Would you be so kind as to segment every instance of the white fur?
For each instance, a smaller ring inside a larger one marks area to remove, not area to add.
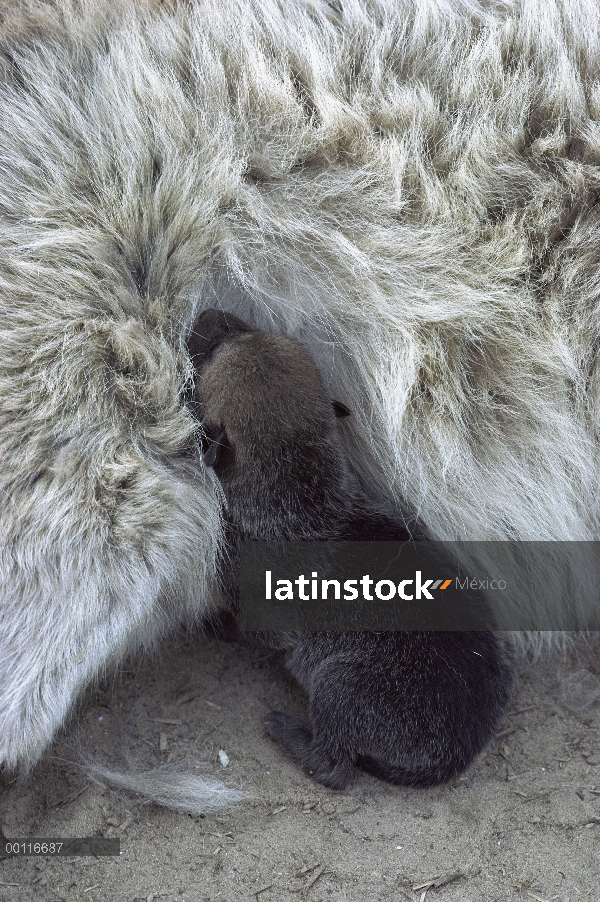
[[[79,691],[136,644],[152,642],[175,622],[207,613],[220,530],[219,497],[192,448],[194,424],[181,399],[192,372],[184,343],[195,314],[206,306],[223,306],[260,328],[292,334],[307,344],[334,394],[355,412],[345,431],[359,469],[373,492],[408,501],[433,537],[444,539],[598,539],[599,304],[600,91],[597,84],[600,10],[595,0],[537,0],[484,4],[446,0],[226,0],[127,2],[123,0],[1,0],[0,121],[0,761],[10,766],[35,762],[66,718]],[[573,574],[556,573],[570,605]]]
[[[120,773],[97,765],[93,762],[86,762],[86,768],[89,774],[100,783],[105,782],[116,789],[135,794],[146,802],[197,815],[216,810],[224,806],[248,799],[248,794],[228,787],[219,781],[206,779],[192,773],[166,767],[156,768],[149,771]]]

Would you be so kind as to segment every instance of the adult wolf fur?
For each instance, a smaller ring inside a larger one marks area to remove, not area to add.
[[[264,720],[270,733],[319,781],[333,788],[342,788],[352,781],[356,764],[389,781],[410,785],[432,785],[452,778],[465,769],[488,742],[509,699],[514,680],[513,651],[506,637],[489,632],[327,633],[302,634],[276,631],[255,636],[273,647],[287,650],[286,665],[308,693],[312,730],[299,719],[273,711]],[[214,468],[223,489],[229,543],[219,573],[229,604],[239,607],[239,545],[241,540],[411,540],[412,534],[407,517],[370,503],[351,474],[339,436],[336,417],[349,411],[329,399],[317,369],[303,346],[289,338],[250,330],[242,321],[218,310],[205,310],[194,323],[189,349],[198,371],[194,399],[205,430],[205,462]]]
[[[184,343],[199,310],[217,305],[264,329],[297,337],[309,346],[331,393],[355,411],[347,443],[369,493],[405,498],[433,538],[598,539],[598,441],[600,378],[598,359],[598,193],[600,181],[599,8],[593,0],[484,3],[454,0],[230,1],[1,0],[0,369],[0,760],[10,766],[35,762],[67,718],[79,691],[127,650],[153,640],[181,618],[199,619],[207,612],[221,525],[216,487],[193,454],[194,421],[182,400],[193,373]],[[576,594],[563,589],[564,600],[587,626]],[[550,579],[558,592],[577,576],[559,571]]]

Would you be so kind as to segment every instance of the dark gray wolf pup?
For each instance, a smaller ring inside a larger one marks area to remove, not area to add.
[[[286,667],[308,693],[311,729],[296,718],[274,711],[264,719],[268,730],[317,780],[333,788],[343,788],[352,780],[355,765],[395,784],[428,785],[450,779],[462,771],[489,741],[511,693],[514,670],[511,648],[505,638],[492,632],[414,632],[270,633],[258,637],[273,647],[287,649]],[[237,549],[241,540],[354,539],[408,540],[418,533],[415,524],[374,504],[363,495],[349,465],[338,429],[338,418],[349,413],[343,404],[329,399],[319,373],[303,345],[289,338],[252,330],[238,318],[214,309],[199,315],[188,346],[197,371],[193,404],[203,426],[204,463],[214,468],[223,488],[230,549],[222,564],[224,591],[235,611]]]

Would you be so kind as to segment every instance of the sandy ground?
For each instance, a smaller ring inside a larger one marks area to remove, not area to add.
[[[0,821],[6,836],[121,836],[121,856],[108,858],[6,859],[0,862],[0,902],[151,902],[252,902],[386,900],[489,902],[493,900],[600,901],[600,703],[575,712],[566,707],[564,675],[556,664],[525,671],[496,739],[462,779],[431,790],[397,789],[359,772],[352,789],[338,793],[319,786],[300,771],[265,733],[261,716],[272,708],[302,714],[305,704],[302,692],[287,678],[277,654],[231,642],[178,635],[156,656],[129,660],[114,679],[89,692],[72,724],[30,776],[5,777],[0,785]],[[215,815],[192,816],[133,801],[91,781],[72,763],[78,746],[109,766],[131,761],[138,768],[178,761],[248,792],[248,801]],[[226,750],[230,763],[223,768],[218,750]]]

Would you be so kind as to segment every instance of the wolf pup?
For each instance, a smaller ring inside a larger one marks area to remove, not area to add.
[[[392,783],[426,786],[450,779],[462,771],[489,741],[509,698],[515,677],[512,649],[505,638],[493,632],[469,632],[374,632],[272,633],[258,636],[272,647],[287,649],[286,667],[308,693],[311,728],[287,714],[272,712],[264,719],[269,732],[316,780],[335,789],[351,783],[356,765]],[[203,426],[203,462],[214,469],[223,489],[231,550],[222,563],[222,585],[234,611],[237,607],[236,572],[237,553],[241,540],[320,540],[373,539],[405,541],[420,536],[415,523],[394,515],[366,499],[351,471],[338,428],[338,418],[349,413],[344,405],[329,398],[317,369],[303,345],[287,337],[253,330],[238,318],[216,310],[206,310],[196,320],[188,347],[197,371],[193,404]]]

